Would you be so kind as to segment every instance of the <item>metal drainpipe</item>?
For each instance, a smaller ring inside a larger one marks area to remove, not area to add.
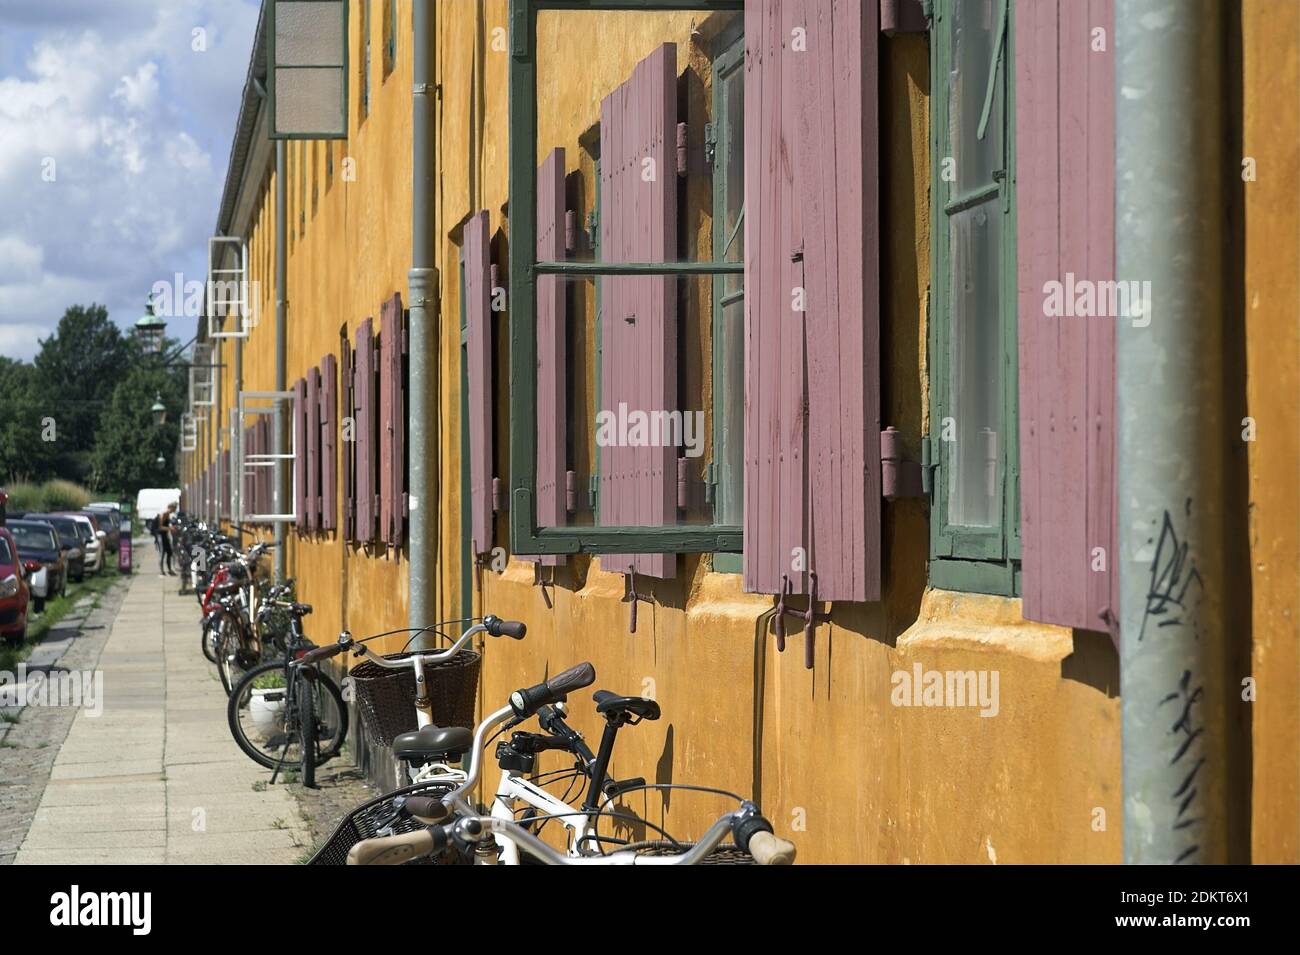
[[[234,426],[230,434],[230,472],[231,476],[230,497],[231,502],[230,519],[239,530],[243,530],[243,418],[239,418],[239,392],[243,390],[243,339],[238,337],[235,341],[235,401],[230,406],[230,419]],[[243,316],[239,316],[239,321],[243,322]]]
[[[276,226],[275,271],[276,295],[275,390],[285,391],[286,375],[287,251],[287,181],[286,144],[284,140],[276,140]],[[274,567],[276,578],[283,581],[285,577],[285,524],[278,521],[274,527],[275,556]],[[285,495],[285,476],[284,461],[276,460],[274,467],[274,486],[273,507],[275,514],[283,513],[282,501]],[[283,426],[283,413],[278,413],[273,420],[273,445],[279,454],[285,453],[285,430]]]
[[[212,367],[210,372],[213,381],[211,397],[212,401],[211,415],[212,419],[211,426],[214,438],[213,471],[215,475],[215,525],[220,526],[223,479],[220,457],[222,448],[221,407],[221,346],[223,339],[209,339],[211,346],[210,352],[213,356]],[[211,330],[211,320],[209,319],[209,333]]]
[[[436,284],[435,249],[432,234],[435,181],[433,157],[435,96],[434,83],[434,5],[419,2],[414,6],[412,206],[412,264],[408,274],[409,332],[409,455],[408,626],[421,628],[437,620],[436,596],[433,592],[436,554],[436,529],[434,525],[438,454],[436,427],[437,335],[434,325]]]
[[[1116,4],[1116,271],[1119,282],[1149,282],[1150,298],[1117,325],[1119,582],[1120,592],[1124,860],[1128,863],[1224,863],[1229,861],[1228,741],[1229,647],[1223,525],[1226,459],[1221,361],[1225,296],[1225,227],[1220,196],[1227,195],[1223,127],[1225,84],[1222,10],[1213,0],[1152,6],[1147,0],[1119,0]]]

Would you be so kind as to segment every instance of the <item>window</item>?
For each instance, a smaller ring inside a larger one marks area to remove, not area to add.
[[[687,415],[700,415],[705,449],[732,405],[722,396],[705,415],[702,376],[689,349],[708,347],[716,328],[733,335],[743,308],[743,266],[743,248],[716,238],[717,224],[695,248],[694,226],[720,210],[740,222],[740,139],[735,144],[733,195],[679,185],[675,148],[677,119],[697,121],[695,142],[701,142],[703,116],[678,116],[678,78],[688,64],[689,23],[665,18],[664,44],[647,52],[623,83],[601,91],[588,122],[600,122],[599,179],[585,187],[597,194],[599,242],[591,254],[544,262],[535,253],[539,233],[537,172],[540,161],[554,149],[577,146],[577,134],[555,141],[556,116],[546,114],[544,138],[539,137],[538,91],[547,92],[580,54],[555,48],[556,37],[580,47],[584,37],[617,33],[621,16],[597,11],[615,8],[628,17],[644,17],[643,11],[740,11],[742,0],[648,0],[633,14],[626,3],[591,3],[576,10],[547,9],[549,4],[512,0],[510,203],[511,386],[510,391],[510,516],[512,551],[530,554],[594,553],[658,558],[659,563],[636,571],[664,577],[675,573],[672,553],[740,551],[740,476],[716,455],[705,479],[702,461],[683,450]],[[538,279],[557,274],[574,284],[592,283],[599,303],[599,332],[585,356],[570,356],[571,363],[600,360],[595,377],[600,415],[618,416],[610,431],[636,445],[637,423],[618,414],[625,407],[650,419],[647,444],[610,450],[596,422],[599,525],[539,526],[536,465],[538,449]],[[736,104],[743,79],[737,48],[729,47]],[[731,302],[732,322],[714,315],[716,302]],[[687,171],[699,176],[698,151],[687,150]],[[664,441],[665,432],[677,429],[677,442]],[[698,507],[693,490],[704,489]],[[539,64],[536,50],[548,51]]]
[[[933,242],[930,451],[934,465],[930,582],[945,588],[1009,594],[1019,593],[1019,523],[1014,185],[1012,15],[1010,0],[938,0],[932,32],[932,171],[936,210]]]
[[[713,280],[713,459],[708,468],[707,489],[718,524],[741,524],[743,514],[744,322],[744,275],[727,273]],[[706,134],[706,157],[711,155],[713,182],[713,243],[715,260],[744,263],[744,46],[739,17],[714,40],[712,121]],[[714,554],[714,570],[740,572],[739,554]]]

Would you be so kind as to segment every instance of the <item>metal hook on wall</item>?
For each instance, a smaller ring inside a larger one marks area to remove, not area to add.
[[[635,634],[637,629],[638,609],[638,603],[642,601],[653,602],[653,596],[639,593],[636,589],[636,577],[634,565],[629,565],[629,569],[625,577],[625,594],[621,601],[630,603],[630,609],[629,632]]]

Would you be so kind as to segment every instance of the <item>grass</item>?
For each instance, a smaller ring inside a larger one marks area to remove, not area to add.
[[[90,610],[98,606],[103,596],[121,577],[115,569],[111,568],[94,575],[89,575],[80,582],[69,582],[66,593],[51,601],[46,602],[44,612],[38,617],[29,618],[26,640],[18,646],[0,645],[0,671],[14,672],[18,663],[27,658],[36,644],[48,634],[50,630],[66,617],[80,599],[87,595],[91,596]]]

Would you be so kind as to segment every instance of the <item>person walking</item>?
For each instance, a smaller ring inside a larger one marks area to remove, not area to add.
[[[158,518],[158,537],[160,545],[160,571],[162,576],[173,575],[177,572],[172,567],[173,556],[172,533],[172,514],[174,505],[170,505],[161,512]]]

